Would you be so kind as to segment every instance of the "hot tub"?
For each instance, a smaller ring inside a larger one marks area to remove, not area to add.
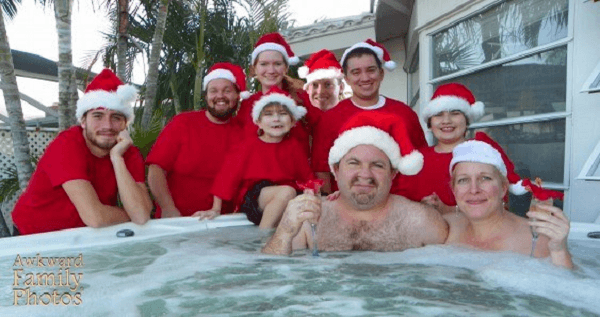
[[[312,257],[309,251],[299,251],[288,257],[262,255],[259,250],[271,233],[250,225],[243,215],[230,215],[203,222],[190,218],[152,220],[147,225],[139,226],[130,223],[102,229],[81,228],[46,234],[0,239],[0,301],[2,316],[275,316],[466,316],[600,316],[600,240],[586,238],[589,231],[600,231],[600,225],[573,223],[569,243],[578,269],[573,272],[555,267],[546,260],[539,260],[506,252],[480,252],[449,246],[431,246],[399,252],[345,252],[323,253],[318,257]],[[117,238],[115,233],[123,229],[132,229],[136,235],[126,238]]]

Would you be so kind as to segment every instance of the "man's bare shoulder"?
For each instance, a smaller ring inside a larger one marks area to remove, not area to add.
[[[421,217],[438,216],[440,215],[438,211],[431,207],[418,202],[413,201],[403,196],[395,195],[390,193],[390,203],[392,210],[396,213],[407,214],[416,217]]]
[[[412,201],[402,196],[394,195],[390,195],[392,210],[392,214],[399,218],[404,226],[408,227],[412,230],[414,235],[420,237],[424,244],[437,243],[443,243],[446,239],[448,235],[448,224],[437,210],[424,204]]]

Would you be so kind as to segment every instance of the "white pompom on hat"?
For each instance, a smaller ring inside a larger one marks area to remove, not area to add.
[[[346,154],[355,147],[359,145],[371,145],[376,147],[385,153],[388,157],[393,168],[405,175],[416,175],[422,168],[424,160],[422,155],[412,144],[406,127],[404,118],[395,114],[385,113],[377,111],[366,111],[357,114],[349,119],[342,127],[338,136],[329,152],[329,157],[328,161],[331,171],[334,172],[334,164],[339,163]]]
[[[473,162],[489,164],[495,166],[501,174],[508,178],[509,184],[509,188],[510,192],[516,195],[522,195],[527,192],[526,188],[522,185],[522,179],[515,171],[515,166],[505,153],[501,146],[486,134],[482,132],[477,132],[473,140],[466,141],[456,146],[453,151],[453,157],[451,161],[449,170],[451,174],[455,164],[462,162]]]
[[[264,35],[259,38],[254,47],[254,49],[251,55],[251,64],[254,65],[254,63],[259,54],[265,51],[271,50],[276,51],[282,54],[288,65],[295,65],[299,63],[299,59],[294,53],[289,45],[280,33],[275,32],[273,33],[269,33]]]
[[[125,84],[109,69],[103,69],[88,85],[83,96],[78,99],[76,110],[76,116],[80,121],[84,114],[90,110],[94,109],[103,108],[117,111],[123,114],[127,119],[128,124],[133,121],[134,115],[132,104],[136,99],[137,95],[137,89],[131,85]]]
[[[434,93],[430,101],[421,112],[422,119],[426,122],[433,116],[441,112],[459,110],[472,122],[481,118],[484,114],[484,105],[481,101],[476,101],[474,96],[470,90],[465,86],[459,83],[447,83],[439,86]]]
[[[392,60],[389,53],[382,44],[376,42],[371,39],[367,39],[366,41],[357,43],[345,50],[339,63],[343,65],[346,58],[352,51],[358,48],[366,48],[374,52],[385,69],[392,71],[397,67],[396,63]]]
[[[256,125],[260,116],[261,112],[268,104],[273,103],[277,103],[286,106],[296,121],[300,120],[307,113],[307,109],[305,107],[299,106],[296,103],[290,96],[287,92],[282,90],[276,86],[274,86],[269,89],[269,91],[262,96],[255,103],[252,109],[252,115],[253,121]]]
[[[243,69],[239,66],[231,63],[224,62],[214,64],[209,70],[207,74],[203,79],[203,90],[207,89],[209,82],[215,79],[226,79],[232,82],[238,89],[240,93],[240,98],[245,99],[249,98],[251,94],[247,91],[246,86],[246,76]]]

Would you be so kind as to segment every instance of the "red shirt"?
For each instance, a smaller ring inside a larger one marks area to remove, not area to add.
[[[456,202],[450,186],[451,177],[449,172],[449,168],[452,157],[452,152],[448,153],[437,153],[432,146],[419,149],[424,157],[424,164],[422,169],[417,175],[411,176],[402,175],[400,179],[397,177],[390,192],[393,194],[402,195],[411,200],[419,202],[425,197],[434,193],[438,195],[441,201],[448,206],[455,206]]]
[[[209,192],[216,176],[227,154],[242,136],[242,128],[232,120],[228,123],[222,124],[213,123],[207,118],[205,110],[182,113],[174,117],[163,129],[147,158],[146,164],[156,164],[166,171],[167,183],[175,205],[183,216],[190,216],[195,212],[212,208],[213,202],[213,196]],[[225,204],[222,213],[229,213],[233,210]],[[160,219],[161,213],[160,206],[157,209],[156,217]]]
[[[94,156],[86,145],[81,126],[74,126],[60,133],[48,146],[39,161],[36,169],[26,189],[17,202],[12,214],[13,221],[21,234],[32,234],[86,226],[62,186],[65,182],[78,179],[86,180],[91,183],[102,204],[116,206],[118,190],[115,173],[109,155],[101,158]],[[123,155],[128,170],[136,182],[145,182],[145,172],[143,159],[138,149],[132,146]]]
[[[333,108],[323,113],[314,134],[312,153],[312,167],[315,172],[330,172],[328,161],[329,151],[332,146],[339,135],[339,131],[344,123],[351,117],[360,112],[373,110],[397,114],[406,119],[406,126],[415,150],[421,147],[428,146],[417,115],[410,107],[399,101],[380,96],[380,100],[377,105],[366,108],[362,108],[355,105],[350,98],[341,101]]]
[[[289,137],[285,138],[279,143],[265,143],[256,136],[246,138],[244,144],[231,153],[228,157],[217,177],[211,191],[212,194],[224,200],[233,200],[237,211],[243,200],[244,195],[254,184],[261,180],[268,180],[280,185],[288,185],[298,189],[295,182],[314,179],[314,175],[310,168],[307,157],[296,139]]]
[[[302,102],[298,105],[305,107],[307,110],[305,117],[295,124],[290,131],[290,135],[300,141],[308,156],[310,152],[310,145],[309,136],[311,136],[319,121],[323,113],[323,111],[311,104],[308,94],[304,90],[299,90],[298,96]],[[236,118],[244,128],[244,132],[246,136],[257,136],[258,126],[253,122],[252,115],[252,110],[255,103],[263,96],[263,92],[257,92],[245,100],[243,100],[238,111]]]

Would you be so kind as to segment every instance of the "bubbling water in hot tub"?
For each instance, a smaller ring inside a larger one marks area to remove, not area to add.
[[[548,260],[539,260],[516,254],[482,252],[447,246],[434,246],[391,253],[365,252],[321,253],[321,257],[312,257],[309,250],[296,252],[290,257],[262,255],[259,250],[271,233],[250,226],[226,228],[168,236],[108,246],[99,246],[78,250],[53,251],[47,254],[61,256],[83,254],[84,261],[81,296],[82,304],[77,307],[55,306],[13,306],[11,267],[15,256],[1,257],[0,302],[4,315],[145,316],[182,316],[213,315],[274,316],[303,315],[352,316],[378,315],[437,316],[459,315],[512,316],[599,316],[600,311],[600,245],[595,241],[570,241],[578,270],[573,272],[553,266]]]

